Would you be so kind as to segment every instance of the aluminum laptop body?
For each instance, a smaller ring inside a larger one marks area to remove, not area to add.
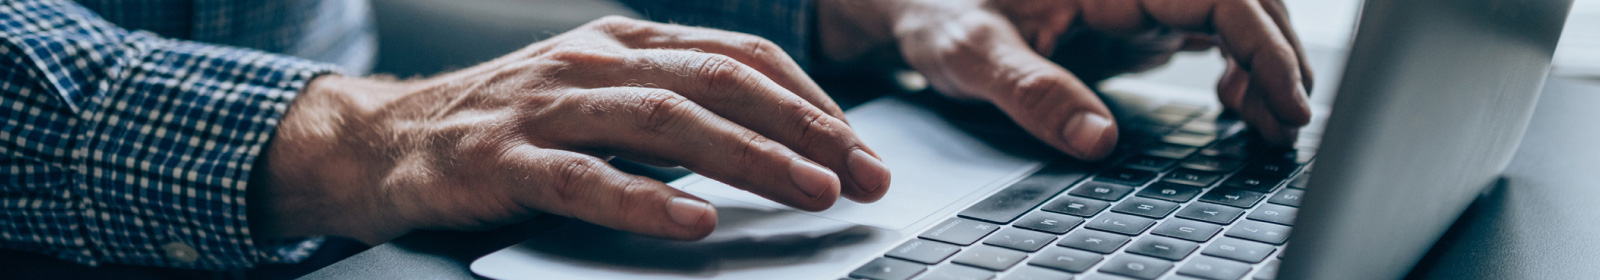
[[[888,195],[875,204],[859,204],[843,199],[826,212],[801,212],[694,174],[669,184],[711,202],[720,211],[717,229],[703,241],[681,242],[642,237],[576,221],[478,259],[470,267],[476,275],[500,279],[721,279],[958,278],[969,276],[1020,279],[1028,275],[1076,279],[1201,278],[1266,279],[1382,279],[1403,277],[1483,188],[1492,184],[1512,156],[1530,117],[1571,0],[1373,0],[1366,3],[1337,95],[1322,134],[1308,127],[1297,150],[1253,149],[1242,125],[1223,117],[1208,96],[1115,97],[1120,125],[1141,137],[1127,137],[1109,162],[1089,163],[1064,158],[984,109],[940,102],[929,96],[884,97],[846,112],[858,134],[881,155],[894,176]],[[1238,212],[1228,221],[1207,221],[1207,205]],[[1109,249],[1090,241],[1107,239],[1083,235],[1109,233],[1121,242]],[[1249,153],[1249,160],[1223,161],[1230,153]],[[1097,204],[1103,209],[1078,213]]]

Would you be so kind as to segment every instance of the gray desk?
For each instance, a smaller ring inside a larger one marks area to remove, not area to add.
[[[1502,187],[1491,190],[1473,204],[1408,277],[1418,279],[1586,279],[1600,277],[1600,81],[1553,79],[1547,85],[1532,123],[1518,153],[1505,174],[1506,182]],[[476,258],[517,242],[559,220],[539,219],[529,223],[487,232],[417,232],[381,245],[307,275],[307,279],[465,279],[473,277],[467,266]]]

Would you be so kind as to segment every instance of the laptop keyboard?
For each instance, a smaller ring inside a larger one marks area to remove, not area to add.
[[[947,219],[850,273],[846,279],[1273,279],[1281,253],[1301,200],[1312,147],[1300,151],[1254,146],[1248,132],[1220,131],[1217,127],[1238,127],[1231,123],[1226,126],[1199,117],[1203,110],[1166,107],[1156,110],[1155,120],[1166,129],[1156,129],[1149,142],[1122,147],[1108,164],[1091,166],[1073,159],[1054,162]]]

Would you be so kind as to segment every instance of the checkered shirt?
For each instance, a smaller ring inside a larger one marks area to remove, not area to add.
[[[272,53],[293,53],[294,39],[315,28],[305,10],[324,4],[323,0],[80,0],[0,0],[0,140],[0,248],[38,252],[89,265],[112,263],[215,270],[245,269],[260,263],[296,263],[320,246],[321,237],[257,243],[250,235],[246,213],[246,189],[250,173],[292,99],[314,77],[335,71],[332,66]],[[802,63],[807,62],[812,16],[811,0],[620,0],[650,19],[757,34],[772,40]]]
[[[132,32],[115,26],[84,7],[66,0],[0,0],[0,121],[0,214],[0,247],[38,252],[89,265],[112,263],[218,270],[244,268],[259,263],[294,262],[306,256],[321,240],[317,238],[256,243],[250,235],[245,206],[246,188],[252,166],[264,149],[290,102],[311,78],[333,70],[324,65],[300,59],[251,50],[170,39],[145,31]]]

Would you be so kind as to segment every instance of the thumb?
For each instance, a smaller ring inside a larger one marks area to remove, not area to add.
[[[1020,36],[1014,27],[1002,19],[988,20],[967,20],[960,23],[976,25],[965,28],[926,28],[902,37],[902,42],[936,42],[932,44],[900,44],[909,64],[931,79],[932,84],[939,90],[990,101],[1037,138],[1074,157],[1086,160],[1099,160],[1109,155],[1118,137],[1116,126],[1107,106],[1076,76],[1037,53]]]

